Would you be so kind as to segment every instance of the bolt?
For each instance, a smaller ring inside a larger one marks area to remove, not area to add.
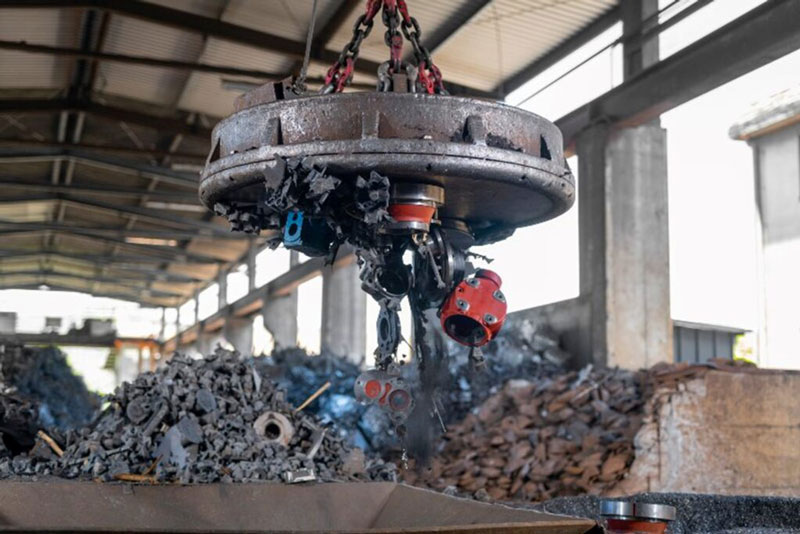
[[[497,300],[501,302],[506,302],[506,300],[504,295],[500,290],[496,290],[493,294],[493,297]]]
[[[456,301],[456,305],[458,309],[465,312],[469,309],[470,305],[468,304],[470,303],[463,299],[457,299]]]
[[[497,322],[497,318],[494,315],[486,313],[484,317],[484,321],[489,325],[493,324]]]
[[[476,278],[472,278],[467,280],[466,281],[467,284],[474,288],[478,288],[480,285],[480,281]]]

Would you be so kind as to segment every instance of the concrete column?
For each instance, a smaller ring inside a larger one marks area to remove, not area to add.
[[[272,335],[274,339],[275,348],[282,348],[295,347],[297,344],[298,328],[297,317],[298,310],[297,299],[297,293],[296,291],[286,296],[274,298],[269,296],[262,309],[262,314],[264,326]]]
[[[225,338],[237,351],[246,356],[252,355],[253,339],[253,322],[252,318],[227,317],[225,323],[223,332]]]
[[[673,359],[672,326],[670,314],[666,131],[655,124],[609,133],[605,126],[598,126],[584,132],[578,140],[579,172],[580,284],[581,296],[589,302],[589,330],[583,333],[590,341],[592,360],[597,363],[634,369]]]
[[[195,347],[198,352],[203,355],[207,355],[211,353],[214,349],[216,345],[216,341],[217,337],[215,333],[204,332],[201,330],[198,334],[197,338],[195,342]]]
[[[251,243],[247,256],[246,263],[247,267],[248,285],[248,291],[253,292],[256,287],[256,250],[255,246]]]
[[[329,351],[334,354],[345,357],[357,363],[364,360],[366,352],[366,295],[361,289],[361,282],[358,276],[359,270],[357,264],[354,262],[349,265],[334,269],[326,269],[323,274],[323,288],[321,345],[323,351]]]
[[[218,308],[223,309],[227,304],[227,281],[228,271],[221,271],[218,276],[217,285],[218,283]]]
[[[673,359],[673,338],[670,303],[667,164],[667,147],[666,130],[653,124],[614,133],[607,148],[606,183],[606,271],[607,285],[606,289],[608,364],[629,368],[648,366]]]
[[[159,335],[158,338],[159,342],[163,342],[166,338],[165,339],[166,323],[166,310],[163,306],[161,309],[161,315]]]

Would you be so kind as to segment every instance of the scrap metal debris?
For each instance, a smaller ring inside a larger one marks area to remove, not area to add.
[[[333,431],[320,434],[322,423],[307,411],[295,413],[284,392],[269,381],[260,379],[252,359],[243,359],[236,353],[218,349],[214,353],[197,360],[176,354],[163,369],[142,374],[134,382],[123,384],[109,399],[110,405],[92,425],[66,435],[62,458],[23,456],[0,460],[0,478],[10,476],[53,475],[68,478],[119,479],[120,475],[145,475],[159,482],[177,481],[185,483],[267,481],[283,481],[289,472],[311,470],[319,480],[356,479],[391,480],[395,478],[395,465],[376,459],[366,459],[356,471],[344,471],[352,452]]]
[[[100,405],[100,397],[88,391],[82,379],[73,372],[66,359],[65,354],[55,347],[28,347],[10,345],[0,345],[0,378],[8,387],[12,387],[17,394],[37,405],[39,421],[43,427],[56,427],[63,430],[82,426],[90,422]]]
[[[590,366],[580,371],[567,372],[535,382],[521,379],[508,381],[499,392],[493,395],[459,424],[450,426],[428,472],[406,472],[406,481],[443,490],[451,486],[466,495],[484,490],[488,497],[497,500],[518,499],[538,501],[558,496],[599,493],[612,486],[623,477],[634,458],[633,440],[642,422],[645,399],[636,373],[614,369],[595,369]]]

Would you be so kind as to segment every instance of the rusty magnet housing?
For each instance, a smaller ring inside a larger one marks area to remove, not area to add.
[[[504,104],[466,98],[418,93],[368,92],[297,97],[289,91],[271,87],[240,99],[235,113],[218,124],[212,133],[212,150],[200,177],[200,201],[211,210],[218,203],[246,206],[258,202],[263,193],[264,175],[280,165],[280,158],[300,158],[346,181],[376,171],[394,181],[439,185],[445,189],[445,201],[438,211],[439,220],[464,223],[478,244],[505,238],[517,227],[530,225],[557,217],[574,203],[575,183],[564,157],[562,135],[555,125],[538,115]]]

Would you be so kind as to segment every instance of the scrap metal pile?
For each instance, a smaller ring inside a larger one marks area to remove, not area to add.
[[[19,345],[2,345],[0,349],[0,366],[1,380],[8,386],[14,388],[18,395],[36,404],[40,423],[46,427],[56,427],[63,430],[80,427],[90,422],[100,405],[100,397],[88,391],[82,379],[73,372],[66,359],[65,354],[55,347],[26,347]]]
[[[35,404],[17,395],[12,387],[7,386],[3,379],[2,373],[0,371],[0,459],[25,452],[33,448],[36,433],[39,427],[38,420],[38,410]]]
[[[54,347],[34,348],[8,344],[0,346],[0,458],[8,458],[28,451],[35,445],[37,432],[44,427],[50,427],[52,433],[81,426],[89,422],[99,406],[99,397],[89,392],[81,378],[74,374],[68,364],[65,355]]]
[[[421,29],[403,0],[368,0],[366,10],[356,22],[352,38],[328,72],[321,94],[309,95],[302,78],[265,85],[237,99],[236,112],[214,128],[209,156],[200,181],[200,199],[207,208],[228,219],[234,231],[272,235],[272,244],[333,261],[342,248],[352,249],[358,257],[362,288],[381,305],[377,327],[376,369],[365,372],[355,383],[356,397],[385,411],[402,432],[408,418],[414,411],[431,424],[440,371],[448,366],[431,324],[438,323],[449,337],[470,348],[474,367],[485,364],[481,349],[497,335],[504,321],[507,307],[499,276],[490,270],[473,268],[470,247],[505,239],[518,227],[539,223],[564,213],[574,203],[574,179],[564,159],[561,134],[554,124],[532,113],[498,103],[447,95],[440,71],[421,42]],[[386,27],[385,39],[391,56],[378,70],[376,92],[341,93],[350,82],[361,43],[370,33],[378,13]],[[413,315],[413,351],[417,367],[414,384],[408,382],[397,361],[397,350],[402,337],[398,312],[401,305],[408,305]],[[402,59],[404,37],[413,47],[413,62]]]
[[[276,382],[279,387],[287,391],[287,400],[295,406],[310,396],[323,384],[330,381],[330,386],[307,410],[320,418],[323,423],[331,423],[341,438],[350,444],[385,457],[394,457],[402,448],[402,443],[378,406],[358,403],[353,395],[353,387],[361,372],[359,366],[344,358],[328,353],[313,355],[300,348],[279,349],[266,357],[253,359],[256,367],[264,377]],[[445,425],[459,423],[467,414],[493,394],[508,380],[523,377],[529,380],[546,380],[565,373],[564,363],[570,356],[560,348],[557,334],[545,324],[533,324],[528,321],[512,321],[513,327],[502,332],[487,352],[487,358],[483,369],[476,372],[464,351],[451,347],[445,347],[449,354],[446,371],[447,379],[442,381],[436,393],[437,412]],[[415,370],[405,365],[400,371],[407,382],[413,382]]]
[[[37,447],[30,455],[0,460],[0,476],[54,475],[59,477],[159,482],[178,481],[185,483],[262,481],[347,480],[363,479],[394,480],[395,467],[380,460],[367,460],[359,450],[348,449],[337,436],[310,414],[298,412],[286,400],[285,393],[260,376],[251,359],[241,359],[237,353],[217,349],[215,353],[198,360],[176,354],[162,370],[140,375],[134,382],[123,384],[110,399],[110,405],[94,423],[76,432],[68,433],[62,444],[63,454],[56,448]]]
[[[508,381],[503,387],[460,423],[449,428],[443,439],[430,467],[418,474],[412,472],[405,474],[407,482],[451,491],[499,500],[516,499],[538,501],[558,496],[601,493],[612,486],[624,476],[634,458],[634,437],[642,423],[646,398],[642,388],[643,375],[616,369],[598,369],[588,366],[580,371],[566,372],[532,382],[520,379]]]

